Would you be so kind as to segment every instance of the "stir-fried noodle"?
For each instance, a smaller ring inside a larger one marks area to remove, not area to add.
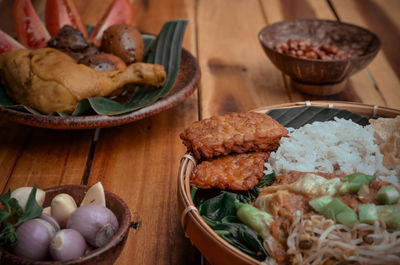
[[[333,220],[327,219],[319,215],[311,215],[307,216],[298,211],[295,220],[291,226],[287,240],[288,249],[287,253],[291,258],[292,264],[327,264],[331,265],[338,264],[364,264],[368,265],[389,264],[400,264],[400,231],[387,229],[384,224],[377,221],[372,225],[368,224],[358,224],[351,228],[344,225],[335,223]]]

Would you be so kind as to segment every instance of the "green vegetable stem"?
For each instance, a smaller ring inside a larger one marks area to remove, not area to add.
[[[269,214],[265,212],[260,210],[253,206],[249,204],[245,204],[238,202],[240,201],[235,201],[235,203],[237,210],[236,214],[240,221],[249,226],[253,229],[264,239],[268,238],[270,235],[269,225],[274,221],[273,217]]]
[[[375,178],[375,176],[368,175],[361,173],[356,173],[349,175],[345,176],[341,179],[344,183],[343,184],[339,189],[339,193],[344,194],[349,193],[353,194],[358,192],[363,185],[369,185]]]
[[[381,204],[392,204],[396,203],[399,199],[400,196],[399,193],[395,187],[391,186],[384,186],[380,188],[381,189],[377,192],[376,197],[377,201]]]

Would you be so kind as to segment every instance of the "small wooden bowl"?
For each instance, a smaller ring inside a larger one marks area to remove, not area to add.
[[[106,265],[113,264],[120,254],[124,246],[128,236],[131,219],[131,214],[129,209],[125,202],[120,197],[113,193],[105,191],[106,202],[107,206],[117,217],[119,224],[119,229],[108,244],[101,248],[95,249],[86,255],[76,259],[64,262],[54,261],[34,261],[25,259],[17,256],[7,251],[2,249],[2,254],[0,264],[15,265],[77,265]],[[46,193],[45,201],[43,205],[45,207],[49,206],[54,196],[61,193],[66,193],[72,196],[78,205],[79,205],[90,186],[80,185],[66,185],[64,186],[60,186],[49,188],[44,190]]]
[[[345,82],[349,76],[365,68],[376,55],[380,48],[381,44],[379,39],[375,34],[368,30],[361,27],[346,23],[336,21],[317,19],[298,19],[284,21],[272,24],[262,29],[259,34],[259,40],[265,52],[274,65],[283,72],[291,77],[291,85],[295,88],[305,93],[320,96],[336,94],[345,89]],[[351,58],[343,60],[332,60],[304,59],[280,53],[274,50],[274,46],[281,43],[287,42],[290,38],[301,39],[311,39],[313,43],[333,44],[337,46],[341,49],[351,54]]]
[[[191,197],[189,178],[191,172],[197,164],[192,156],[187,154],[182,157],[178,177],[178,206],[181,217],[181,223],[186,235],[189,239],[211,264],[216,265],[229,265],[233,264],[238,265],[268,265],[251,257],[230,244],[217,234],[214,231],[204,220],[200,215],[198,210],[195,206]],[[303,106],[317,106],[341,109],[345,109],[365,117],[369,118],[377,116],[384,117],[393,118],[400,114],[400,110],[353,102],[327,101],[315,101],[313,102],[308,101],[304,102],[287,103],[265,107],[254,110],[254,112],[265,113],[272,109],[285,108],[291,108]]]

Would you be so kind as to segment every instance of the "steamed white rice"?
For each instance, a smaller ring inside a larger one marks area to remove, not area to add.
[[[323,122],[316,122],[304,126],[296,130],[289,128],[289,136],[281,139],[279,148],[276,152],[272,152],[268,161],[265,165],[267,174],[273,170],[278,174],[283,174],[290,170],[294,170],[306,172],[324,172],[338,174],[351,174],[356,172],[360,172],[371,175],[375,175],[382,180],[389,181],[400,187],[399,181],[394,172],[387,169],[382,165],[383,156],[380,151],[378,145],[374,143],[374,129],[369,125],[363,127],[349,120],[335,118],[335,121]]]

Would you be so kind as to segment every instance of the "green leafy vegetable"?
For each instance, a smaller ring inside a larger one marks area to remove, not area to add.
[[[7,193],[0,195],[0,200],[4,207],[4,209],[0,209],[0,246],[4,247],[8,247],[13,246],[17,243],[18,238],[16,232],[18,226],[25,222],[38,216],[42,213],[43,208],[37,204],[36,198],[36,194],[37,188],[35,184],[28,198],[25,210],[25,213],[24,213],[17,200],[11,197],[11,193],[10,189]]]
[[[90,114],[94,112],[101,115],[117,115],[134,111],[149,105],[155,102],[169,93],[178,75],[181,59],[182,43],[188,20],[173,20],[166,23],[163,27],[157,39],[151,35],[144,34],[143,37],[145,44],[145,62],[159,64],[163,65],[167,74],[167,79],[165,84],[161,89],[149,90],[143,87],[138,87],[132,100],[125,104],[121,104],[111,99],[100,97],[85,99],[81,100],[78,104],[72,115],[75,116]],[[0,84],[0,106],[11,108],[19,111],[31,113],[35,115],[43,115],[37,111],[26,106],[16,104],[6,95],[4,87]],[[50,115],[61,116],[69,116],[68,114],[62,113],[53,113]]]
[[[248,203],[255,200],[261,191],[261,188],[267,186],[272,185],[276,179],[275,173],[270,173],[272,174],[265,175],[259,182],[254,189],[246,191],[222,191],[218,189],[200,189],[193,186],[191,190],[191,196],[202,217],[211,228],[219,235],[231,244],[240,250],[257,259],[261,260],[265,259],[268,255],[262,244],[263,240],[253,229],[239,220],[236,215],[238,201],[242,203]]]
[[[218,196],[210,199],[205,201],[205,202],[198,206],[199,212],[201,216],[206,218],[215,222],[221,221],[224,217],[229,216],[235,216],[236,214],[235,200],[239,199],[236,194],[228,192],[223,192]]]
[[[239,249],[251,256],[258,259],[264,259],[267,255],[267,253],[263,247],[262,242],[262,238],[251,228],[240,221],[236,216],[237,209],[235,201],[240,201],[244,202],[248,199],[241,194],[222,191],[218,196],[205,200],[198,205],[199,213],[203,218],[220,236]]]
[[[217,224],[214,229],[219,230],[219,235],[231,244],[247,254],[260,260],[265,259],[268,255],[262,244],[262,241],[259,236],[256,232],[246,225],[239,222],[227,222]]]

